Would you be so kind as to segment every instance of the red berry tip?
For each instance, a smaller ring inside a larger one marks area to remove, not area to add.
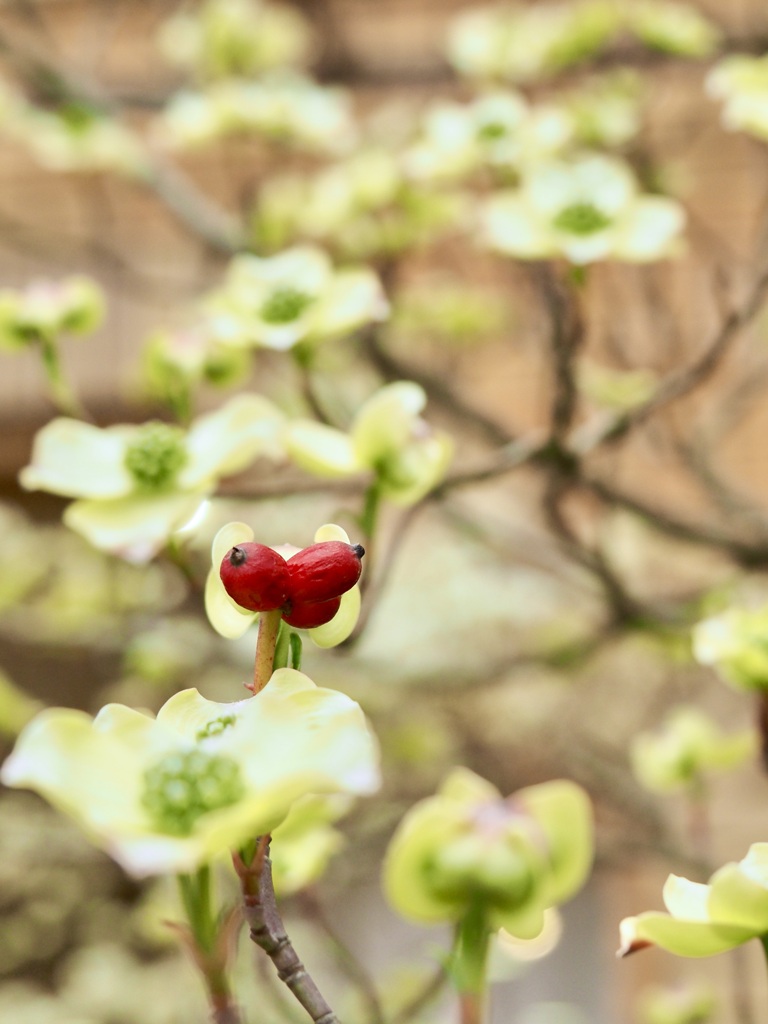
[[[247,559],[247,553],[240,547],[236,546],[231,549],[229,556],[230,565],[239,566],[245,563]]]
[[[352,546],[354,551],[358,558],[358,559],[362,559],[365,553],[365,548],[359,543]]]

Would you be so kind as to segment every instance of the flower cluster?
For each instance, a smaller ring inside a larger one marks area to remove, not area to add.
[[[255,0],[207,0],[194,13],[181,9],[162,25],[158,41],[163,54],[168,60],[205,78],[258,74],[272,69],[296,64],[304,58],[309,44],[309,33],[306,23],[296,10],[286,5],[276,5]]]
[[[335,153],[347,151],[356,138],[349,97],[343,90],[319,85],[297,73],[272,72],[257,80],[230,78],[215,81],[200,91],[186,90],[175,94],[155,123],[156,144],[176,149],[185,149],[207,145],[220,138],[242,135],[262,137],[320,152]]]
[[[473,906],[482,906],[491,929],[502,927],[515,937],[534,938],[543,930],[545,910],[571,898],[585,881],[592,861],[592,822],[588,798],[578,786],[564,779],[529,787],[503,799],[495,787],[469,770],[455,769],[435,796],[419,803],[406,814],[392,839],[385,864],[384,884],[390,901],[403,916],[424,923],[461,920]]]
[[[481,80],[507,79],[514,81],[528,81],[589,59],[605,51],[623,36],[632,36],[640,43],[653,49],[686,57],[700,57],[710,55],[719,43],[721,34],[712,22],[690,5],[669,0],[636,0],[618,5],[609,0],[576,0],[570,3],[554,2],[537,5],[507,5],[471,8],[459,14],[452,22],[448,38],[448,57],[461,74]]]

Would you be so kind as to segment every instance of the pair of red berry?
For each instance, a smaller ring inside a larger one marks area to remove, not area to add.
[[[220,572],[222,582],[229,596],[240,606],[254,612],[281,610],[282,617],[289,625],[299,628],[313,628],[329,622],[339,610],[341,596],[357,583],[362,569],[361,560],[365,552],[363,546],[347,544],[340,541],[328,541],[315,544],[296,553],[287,560],[270,547],[252,541],[233,546],[221,562]]]

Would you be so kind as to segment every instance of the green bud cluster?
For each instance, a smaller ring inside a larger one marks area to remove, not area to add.
[[[125,456],[125,465],[140,488],[149,491],[159,491],[173,483],[180,470],[185,466],[188,457],[184,444],[184,432],[180,428],[160,422],[150,422],[140,428],[134,441],[128,446]]]
[[[313,301],[311,296],[297,289],[290,287],[284,287],[276,290],[269,295],[261,307],[260,314],[261,319],[270,324],[277,324],[290,323],[299,318],[306,309]]]
[[[593,204],[588,202],[578,202],[566,207],[558,214],[553,223],[557,229],[581,236],[593,234],[610,226],[611,220]]]
[[[144,773],[143,781],[144,785],[141,801],[159,831],[176,836],[191,835],[197,820],[206,813],[230,806],[238,801],[244,792],[244,788],[238,763],[228,756],[210,754],[198,749],[168,754]]]

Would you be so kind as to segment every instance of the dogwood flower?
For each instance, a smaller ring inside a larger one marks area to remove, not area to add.
[[[529,6],[510,5],[471,7],[459,13],[451,22],[447,43],[448,58],[460,74],[487,80],[501,78],[522,82],[586,59],[601,51],[616,36],[620,23],[619,8],[608,0],[578,0],[571,3],[551,3]]]
[[[77,499],[64,511],[64,523],[85,537],[95,547],[135,562],[149,561],[174,533],[192,518],[220,478],[242,470],[259,455],[275,457],[279,451],[277,440],[282,415],[271,403],[257,395],[239,395],[215,412],[197,418],[188,430],[162,422],[101,428],[70,418],[56,418],[36,435],[31,462],[20,474],[21,485],[28,490],[40,490]]]
[[[714,24],[692,5],[671,0],[632,0],[626,7],[624,14],[626,27],[642,42],[653,49],[686,57],[707,57],[714,51],[720,42],[721,34]]]
[[[154,139],[158,145],[175,149],[184,149],[205,145],[220,138],[236,135],[255,135],[326,153],[347,153],[357,138],[348,94],[341,89],[318,85],[306,77],[292,73],[272,73],[257,80],[232,78],[215,81],[202,91],[183,90],[172,98],[154,125]]]
[[[712,770],[728,770],[738,766],[757,750],[757,738],[753,729],[726,736],[709,717],[697,708],[683,705],[672,710],[657,730],[640,733],[634,738],[631,748],[631,760],[634,773],[641,783],[652,791],[669,792],[682,789],[697,789],[702,785],[705,775]]]
[[[212,335],[219,343],[240,347],[264,347],[284,351],[300,343],[311,344],[350,333],[367,323],[386,318],[388,306],[377,276],[367,268],[335,270],[327,254],[313,246],[298,246],[272,257],[262,258],[247,254],[238,255],[231,261],[224,285],[207,298],[205,312]]]
[[[54,340],[63,334],[82,335],[90,333],[99,326],[104,316],[105,300],[102,290],[92,279],[81,276],[72,276],[56,281],[34,281],[22,289],[0,289],[0,348],[16,349],[43,339]]]
[[[57,172],[112,171],[132,177],[141,176],[147,170],[147,155],[142,139],[120,121],[81,104],[68,103],[53,111],[45,110],[29,105],[12,121],[13,134],[30,152],[35,160],[46,169]]]
[[[725,127],[731,130],[742,130],[762,139],[768,139],[768,55],[757,57],[742,55],[732,55],[719,62],[709,74],[706,80],[707,91],[713,97],[724,101],[722,117]]]
[[[354,418],[349,433],[309,420],[297,420],[287,425],[283,438],[288,454],[303,469],[323,477],[337,478],[373,471],[381,495],[397,504],[406,506],[417,502],[442,479],[453,453],[453,441],[445,432],[431,428],[419,415],[426,403],[426,394],[420,386],[412,382],[402,381],[383,387],[364,403]]]
[[[196,12],[178,11],[162,25],[158,41],[164,56],[175,65],[194,70],[207,79],[230,75],[254,75],[270,69],[297,63],[306,55],[309,41],[308,26],[297,10],[284,5],[275,5],[257,0],[208,0]]]
[[[562,779],[522,789],[505,800],[494,786],[467,769],[459,768],[452,772],[436,795],[419,802],[407,813],[391,840],[384,865],[384,886],[391,903],[404,917],[425,923],[460,920],[473,905],[484,904],[492,929],[502,927],[518,938],[534,938],[543,930],[545,910],[570,898],[584,883],[592,861],[592,822],[587,795],[574,783]]]
[[[255,535],[251,527],[241,522],[233,522],[221,528],[215,536],[212,546],[212,566],[207,578],[205,593],[205,607],[210,623],[218,633],[228,639],[238,639],[258,620],[258,614],[241,607],[229,596],[220,578],[220,568],[223,558],[233,546],[255,540]],[[306,630],[316,646],[327,648],[338,645],[351,634],[358,620],[361,603],[359,587],[355,586],[341,596],[341,604],[335,616],[328,623]],[[349,537],[342,528],[334,524],[325,524],[315,532],[314,543],[337,541],[349,544]],[[289,544],[284,544],[273,549],[286,560],[302,549]]]
[[[737,689],[746,690],[765,690],[768,685],[768,606],[756,608],[731,608],[720,614],[704,620],[696,625],[693,631],[693,653],[698,663],[714,666],[725,681]]]
[[[60,708],[45,709],[25,728],[0,773],[4,785],[32,788],[71,817],[133,876],[189,872],[253,838],[279,826],[295,802],[308,794],[367,794],[378,788],[377,746],[359,705],[343,694],[318,687],[304,674],[288,669],[280,669],[261,693],[232,704],[206,700],[194,688],[177,693],[160,709],[156,718],[116,703],[105,706],[94,719],[82,711]]]
[[[746,856],[739,862],[726,864],[711,877],[708,884],[696,883],[675,875],[669,875],[662,896],[669,913],[650,911],[623,920],[620,925],[621,944],[618,954],[624,956],[653,944],[682,957],[705,957],[732,949],[754,938],[768,939],[768,843],[758,843],[751,846]]]
[[[481,212],[482,231],[486,245],[502,253],[524,259],[538,259],[559,256],[579,265],[605,259],[639,262],[649,262],[673,254],[678,247],[685,220],[683,208],[672,198],[640,194],[633,174],[625,163],[615,158],[588,154],[569,163],[555,161],[543,164],[524,174],[520,188],[498,193],[487,201]]]

